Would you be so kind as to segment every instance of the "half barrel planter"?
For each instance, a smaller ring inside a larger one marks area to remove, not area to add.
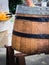
[[[12,42],[12,48],[17,50],[18,51],[22,52],[26,54],[31,54],[44,53],[49,53],[49,14],[48,10],[49,12],[49,7],[30,7],[26,6],[18,5],[16,11],[16,17],[14,25],[13,33]]]

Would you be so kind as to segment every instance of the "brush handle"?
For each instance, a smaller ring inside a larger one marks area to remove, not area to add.
[[[7,16],[12,17],[12,16],[11,12],[10,14],[6,14]]]

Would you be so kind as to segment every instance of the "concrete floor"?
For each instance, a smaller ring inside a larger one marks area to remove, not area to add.
[[[26,65],[49,65],[49,55],[41,54],[39,55],[33,55],[25,57]],[[6,49],[4,48],[0,48],[0,65],[6,65]]]

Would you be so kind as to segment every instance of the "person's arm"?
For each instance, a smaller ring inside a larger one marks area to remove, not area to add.
[[[32,7],[35,6],[32,0],[25,0],[25,1],[27,5]]]

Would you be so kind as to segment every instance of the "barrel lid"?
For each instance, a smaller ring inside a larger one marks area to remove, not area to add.
[[[42,7],[40,6],[30,7],[22,5],[17,5],[16,12],[16,13],[25,14],[29,14],[42,15],[49,15],[49,7]]]

